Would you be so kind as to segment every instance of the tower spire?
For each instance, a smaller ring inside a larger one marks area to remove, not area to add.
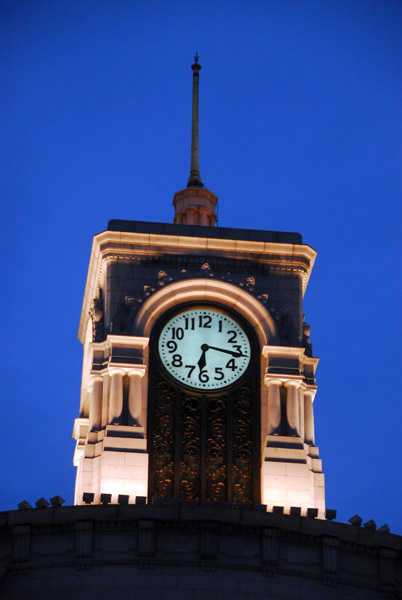
[[[175,209],[174,224],[215,226],[216,222],[216,208],[218,197],[209,190],[205,188],[200,176],[199,161],[199,72],[201,67],[198,63],[199,57],[197,52],[194,58],[195,62],[191,67],[193,71],[192,121],[191,159],[190,174],[188,181],[187,187],[175,193],[173,203]]]
[[[194,63],[191,67],[193,71],[193,82],[192,105],[192,127],[191,150],[191,155],[190,178],[189,176],[187,187],[204,187],[200,177],[199,156],[199,72],[202,66],[198,64],[199,57],[197,51],[194,58]]]

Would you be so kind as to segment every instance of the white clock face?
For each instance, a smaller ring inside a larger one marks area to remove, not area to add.
[[[232,384],[238,380],[245,372],[250,362],[251,349],[248,337],[239,323],[226,314],[215,309],[201,307],[186,309],[172,317],[163,327],[159,336],[158,349],[161,361],[167,371],[179,382],[198,390],[216,390]]]

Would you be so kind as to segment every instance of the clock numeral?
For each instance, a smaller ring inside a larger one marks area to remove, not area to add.
[[[184,332],[183,328],[179,327],[178,328],[174,327],[173,326],[171,330],[172,332],[172,337],[173,341],[175,339],[182,340],[184,336]]]
[[[185,317],[185,328],[187,331],[190,327],[191,331],[195,329],[195,319],[196,318],[192,317],[190,319],[187,317]]]
[[[208,315],[200,315],[199,318],[199,327],[202,328],[211,328],[212,317]]]
[[[185,368],[188,369],[189,369],[189,371],[187,375],[187,378],[190,378],[195,368],[195,365],[185,365]]]
[[[173,341],[168,341],[167,344],[166,343],[169,353],[175,352],[177,349],[177,343]]]
[[[222,368],[218,367],[216,367],[215,370],[215,375],[214,379],[219,381],[223,379],[224,379],[224,374]],[[219,374],[219,378],[218,376]]]
[[[230,359],[225,366],[233,371],[237,369],[238,367],[236,366],[235,361],[234,359]]]
[[[242,350],[242,346],[240,345],[234,345],[233,348],[235,349],[243,356]]]
[[[183,366],[182,357],[182,356],[178,354],[174,354],[172,358],[172,366],[176,367],[180,367]]]
[[[236,342],[237,334],[235,331],[231,330],[227,332],[230,337],[228,340],[228,343],[234,343]]]
[[[209,377],[206,370],[201,370],[198,376],[200,382],[205,383],[206,383],[209,381]]]
[[[221,333],[222,331],[222,320],[219,320],[218,323],[218,332]]]

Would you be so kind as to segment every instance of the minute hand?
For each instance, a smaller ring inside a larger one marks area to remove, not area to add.
[[[222,348],[212,346],[208,346],[208,348],[214,350],[229,354],[230,355],[231,355],[234,357],[239,357],[246,356],[240,352],[238,352]]]

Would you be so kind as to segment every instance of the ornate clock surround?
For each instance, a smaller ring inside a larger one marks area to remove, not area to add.
[[[150,339],[148,402],[148,440],[152,440],[148,447],[149,457],[149,497],[160,496],[167,500],[174,497],[199,502],[212,501],[220,503],[226,501],[252,504],[260,501],[260,348],[252,327],[236,312],[217,302],[186,302],[169,310],[162,315],[153,329]],[[172,378],[161,363],[158,351],[158,339],[163,326],[175,314],[185,309],[203,307],[218,310],[237,321],[246,333],[250,343],[251,356],[248,367],[242,376],[233,384],[217,390],[198,390],[189,388]]]

